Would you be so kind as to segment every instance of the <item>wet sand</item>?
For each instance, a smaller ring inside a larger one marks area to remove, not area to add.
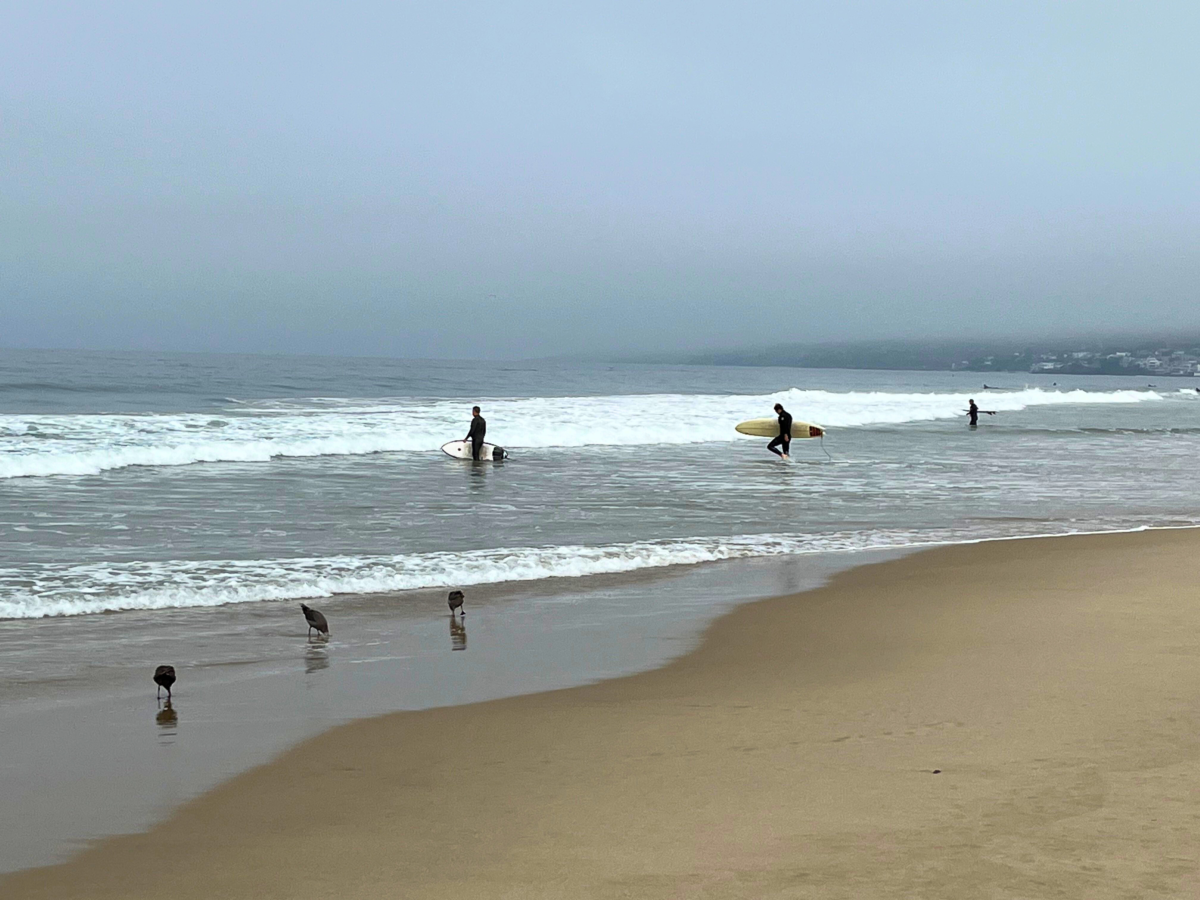
[[[742,606],[713,624],[696,650],[658,670],[581,687],[462,706],[393,714],[337,727],[202,796],[147,833],[104,840],[66,864],[0,877],[0,898],[382,897],[1175,897],[1200,895],[1200,791],[1200,591],[1196,576],[1200,531],[1161,531],[1001,542],[942,548],[840,574],[822,589]]]
[[[144,831],[199,794],[338,724],[390,712],[463,704],[584,684],[655,668],[693,648],[706,625],[738,602],[816,587],[831,574],[872,558],[896,555],[877,551],[743,560],[612,575],[470,587],[465,619],[450,620],[444,590],[338,597],[315,601],[333,623],[332,640],[309,640],[297,603],[284,601],[201,608],[0,622],[0,873],[67,860],[90,841],[116,834]],[[156,699],[150,672],[162,661],[174,664],[179,676],[170,710]]]

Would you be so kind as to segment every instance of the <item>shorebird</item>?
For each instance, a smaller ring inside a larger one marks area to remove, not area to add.
[[[158,686],[156,693],[156,697],[161,696],[161,691],[164,687],[168,692],[168,704],[171,699],[171,689],[176,680],[176,672],[172,665],[161,665],[156,668],[153,676],[153,680]]]
[[[463,592],[459,590],[454,590],[449,593],[448,598],[448,603],[452,616],[455,614],[456,610],[460,610],[463,606],[464,596]],[[465,618],[465,609],[462,613]]]
[[[311,632],[314,628],[321,634],[328,638],[330,632],[327,620],[323,614],[319,611],[311,608],[302,603],[299,605],[303,612],[309,627],[308,637],[311,636]]]

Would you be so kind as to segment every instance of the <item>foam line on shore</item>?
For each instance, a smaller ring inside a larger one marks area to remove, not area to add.
[[[1125,528],[1022,534],[972,533],[948,530],[839,532],[828,534],[772,534],[634,542],[594,546],[577,545],[488,549],[376,556],[343,556],[253,560],[176,560],[62,567],[41,565],[0,568],[0,619],[25,619],[137,610],[212,607],[229,604],[321,598],[344,594],[378,594],[423,589],[626,573],[641,570],[731,560],[823,553],[915,548],[996,540],[1139,531],[1160,526],[1138,525]]]

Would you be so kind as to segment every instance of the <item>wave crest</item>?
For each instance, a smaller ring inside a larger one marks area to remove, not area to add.
[[[594,546],[517,547],[383,556],[347,556],[252,560],[169,561],[82,565],[66,568],[43,564],[0,570],[0,620],[71,616],[120,611],[213,607],[230,604],[319,598],[345,594],[367,594],[633,572],[637,570],[731,560],[820,553],[911,548],[931,545],[1076,533],[1078,528],[1063,527],[1032,536],[1018,528],[998,528],[994,524],[977,528],[868,530],[813,534],[760,534],[634,542]],[[1132,521],[1125,523],[1110,522],[1108,530],[1142,530],[1150,526]]]
[[[314,397],[305,401],[238,402],[220,414],[70,415],[52,416],[0,415],[0,478],[95,474],[131,466],[178,466],[204,462],[264,462],[273,458],[357,455],[385,452],[429,452],[466,433],[466,405],[460,401],[372,400]],[[731,427],[740,420],[768,415],[774,403],[783,402],[798,418],[835,429],[924,422],[961,417],[969,397],[967,393],[834,392],[793,388],[765,395],[696,395],[674,394],[498,399],[485,402],[490,436],[505,446],[519,448],[558,448],[706,443],[740,440]],[[1131,404],[1165,399],[1153,391],[1051,391],[1033,388],[987,395],[987,406],[1002,411],[1019,411],[1033,406]]]

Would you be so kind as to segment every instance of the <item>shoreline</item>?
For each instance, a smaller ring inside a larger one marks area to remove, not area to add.
[[[838,569],[895,554],[877,552],[728,561],[566,580],[502,583],[468,590],[468,618],[451,629],[442,591],[344,597],[321,605],[334,627],[330,642],[308,642],[303,619],[293,602],[26,620],[0,627],[8,651],[0,669],[0,783],[6,801],[0,808],[0,873],[62,862],[98,839],[149,829],[194,797],[336,725],[395,711],[457,705],[584,684],[654,668],[694,647],[704,626],[724,611],[750,599],[813,587]],[[180,673],[171,714],[164,717],[148,673],[159,662],[172,662]],[[38,669],[48,671],[49,678],[29,680]]]
[[[65,864],[0,876],[0,897],[380,896],[403,886],[404,896],[971,896],[986,890],[1029,896],[1175,896],[1196,885],[1200,866],[1190,842],[1200,803],[1189,787],[1200,773],[1200,708],[1188,688],[1200,674],[1200,603],[1193,572],[1200,534],[1185,528],[955,544],[843,571],[815,590],[738,605],[707,626],[697,647],[657,669],[578,687],[360,720],[328,730],[197,798],[150,832],[102,840]]]
[[[694,647],[706,626],[726,611],[757,599],[811,589],[838,571],[941,547],[1051,537],[1053,533],[929,541],[875,548],[735,559],[601,575],[482,585],[470,589],[471,627],[445,631],[444,599],[438,591],[338,596],[321,605],[336,624],[333,642],[310,645],[303,637],[303,626],[288,601],[0,622],[7,653],[0,667],[0,785],[7,799],[0,810],[0,874],[64,862],[97,840],[150,828],[198,795],[336,725],[391,712],[463,704],[586,684],[656,668]],[[146,666],[166,661],[177,665],[181,680],[169,715],[146,692]],[[1107,534],[1194,527],[1193,525],[1140,526]],[[86,737],[87,755],[74,748]]]

